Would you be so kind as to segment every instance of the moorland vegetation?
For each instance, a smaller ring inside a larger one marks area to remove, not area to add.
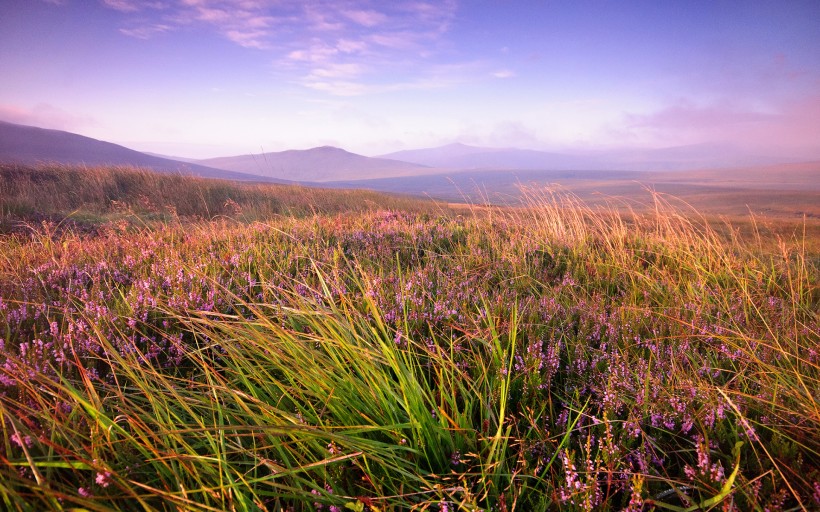
[[[811,510],[820,507],[820,250],[806,221],[767,227],[766,219],[718,222],[661,196],[647,194],[648,208],[591,207],[568,195],[528,189],[520,207],[453,206],[367,192],[234,184],[132,170],[5,166],[0,171],[0,445],[0,504],[7,510],[578,510]]]

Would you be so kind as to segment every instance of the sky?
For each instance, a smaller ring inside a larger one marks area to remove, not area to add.
[[[724,145],[773,156],[820,159],[820,1],[690,0],[614,1],[364,0],[3,0],[0,4],[0,120],[72,132],[164,155],[202,158],[333,145],[367,155],[460,142],[475,145],[565,151],[666,147],[694,144]]]

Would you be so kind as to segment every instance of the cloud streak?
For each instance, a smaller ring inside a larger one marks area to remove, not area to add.
[[[421,83],[429,83],[433,76],[424,76],[430,56],[436,54],[438,45],[445,37],[457,9],[456,1],[426,2],[408,0],[386,3],[373,3],[366,0],[350,0],[342,2],[327,0],[304,2],[300,0],[186,0],[146,3],[129,0],[104,0],[104,6],[122,13],[126,25],[119,30],[124,35],[145,40],[184,27],[214,31],[226,40],[246,48],[270,52],[275,69],[288,75],[288,80],[310,89],[334,95],[350,96],[378,90],[403,89],[414,81],[396,80],[393,84],[374,86],[365,78],[392,76],[421,73],[414,80]]]
[[[161,24],[144,24],[130,28],[121,28],[120,33],[130,37],[147,40],[152,38],[159,34],[172,30],[172,26]]]

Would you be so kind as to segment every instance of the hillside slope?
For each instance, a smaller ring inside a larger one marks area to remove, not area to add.
[[[238,172],[249,173],[274,178],[305,182],[325,182],[329,181],[369,179],[429,174],[436,170],[423,165],[389,159],[367,157],[338,148],[329,146],[325,146],[304,150],[290,150],[286,151],[213,158],[198,161],[200,164]]]
[[[248,181],[276,181],[269,178],[243,173],[209,167],[199,164],[189,163],[148,155],[119,145],[64,131],[39,128],[0,121],[0,162],[25,164],[50,163],[93,166],[108,165],[141,167],[163,172],[170,172],[188,174],[204,177]]]

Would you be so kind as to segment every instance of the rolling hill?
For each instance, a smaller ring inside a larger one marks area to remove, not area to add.
[[[324,146],[305,150],[294,150],[214,158],[196,161],[200,164],[240,172],[281,179],[304,182],[322,182],[344,180],[370,179],[428,174],[438,171],[421,164],[411,163],[389,159],[367,157],[338,148],[329,146]]]
[[[383,155],[379,157],[405,161],[447,170],[515,170],[519,171],[542,170],[550,171],[561,170],[597,170],[672,171],[705,168],[734,167],[784,163],[784,159],[749,153],[730,146],[715,144],[699,144],[650,149],[644,148],[629,148],[613,150],[592,150],[561,153],[526,149],[481,147],[456,143],[438,147],[401,151]]]
[[[504,169],[529,170],[596,168],[600,166],[600,162],[593,163],[591,159],[581,156],[532,150],[511,148],[493,148],[473,146],[458,143],[432,148],[401,151],[380,156],[380,158],[386,158],[406,161],[438,168],[466,170],[487,169],[499,170]]]
[[[141,167],[163,172],[171,172],[195,175],[203,177],[247,181],[283,181],[255,175],[214,168],[199,164],[178,161],[145,154],[119,145],[63,131],[39,128],[0,121],[0,162],[25,164],[52,163],[93,166],[108,165]]]

